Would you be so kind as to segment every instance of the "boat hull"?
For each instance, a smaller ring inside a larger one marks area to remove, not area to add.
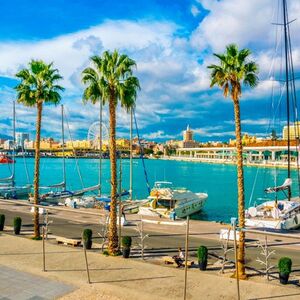
[[[13,199],[24,198],[28,196],[31,190],[31,187],[29,186],[23,186],[21,187],[1,187],[0,192],[0,197],[2,197],[6,199],[13,198]]]
[[[286,230],[292,230],[299,229],[300,227],[300,214],[297,214],[296,216],[289,218],[285,220],[275,220],[273,221],[265,220],[245,219],[245,225],[246,227],[259,228],[269,229]]]
[[[175,208],[174,211],[177,217],[181,218],[186,217],[189,215],[191,215],[201,211],[202,210],[207,198],[207,194],[199,194],[200,198],[189,201]]]

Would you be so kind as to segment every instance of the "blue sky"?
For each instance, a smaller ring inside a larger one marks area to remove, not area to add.
[[[107,49],[111,50],[116,49],[129,55],[138,62],[136,73],[140,80],[142,89],[137,98],[137,115],[140,131],[145,138],[159,141],[180,138],[187,123],[195,130],[195,138],[200,141],[215,140],[227,140],[234,136],[233,108],[230,99],[224,99],[220,90],[209,88],[209,72],[206,66],[214,62],[212,52],[223,52],[225,46],[233,42],[242,47],[250,47],[253,53],[251,58],[257,61],[260,67],[260,83],[254,91],[244,90],[241,105],[243,132],[264,136],[270,132],[269,128],[270,118],[273,114],[271,107],[271,89],[280,94],[281,60],[281,31],[270,23],[279,20],[280,12],[277,8],[278,0],[146,0],[103,1],[97,0],[54,0],[50,1],[32,0],[12,0],[1,3],[0,36],[0,134],[11,134],[11,104],[16,95],[12,89],[15,84],[14,74],[32,58],[37,58],[54,63],[64,78],[62,83],[66,88],[63,98],[73,138],[85,138],[90,125],[98,119],[97,108],[87,105],[83,105],[81,99],[83,87],[80,81],[80,73],[89,63],[88,58],[94,54],[100,54]],[[59,107],[46,107],[44,111],[43,135],[60,138],[60,114]],[[18,130],[34,134],[35,110],[17,106]],[[300,37],[296,34],[300,29],[300,21],[296,20],[291,27],[293,38],[293,53],[296,73],[300,72]],[[118,113],[118,136],[128,136],[129,119],[127,114],[119,108]],[[299,18],[300,4],[298,0],[289,0],[290,19]],[[280,132],[285,113],[277,113],[276,130]],[[106,110],[103,118],[108,121]],[[276,48],[276,31],[278,44]],[[282,103],[280,111],[285,108]]]

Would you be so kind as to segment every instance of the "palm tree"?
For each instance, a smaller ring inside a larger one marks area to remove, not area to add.
[[[65,90],[60,86],[56,82],[63,78],[59,75],[58,70],[53,68],[53,64],[47,64],[40,60],[33,60],[29,63],[29,67],[21,70],[15,75],[21,81],[15,88],[17,92],[17,101],[28,107],[37,107],[36,131],[35,154],[34,183],[34,203],[36,206],[39,202],[39,172],[40,150],[40,140],[42,116],[43,103],[56,104],[60,103],[61,97],[60,92]],[[34,238],[39,238],[40,236],[38,207],[35,207],[34,216]]]
[[[91,57],[92,67],[85,68],[82,73],[82,80],[86,87],[83,96],[83,100],[92,102],[93,104],[101,100],[104,105],[108,102],[109,110],[109,125],[110,123],[109,134],[110,164],[111,172],[111,196],[110,215],[109,232],[108,236],[109,240],[108,250],[111,255],[117,254],[118,248],[117,219],[117,184],[116,161],[116,110],[118,102],[129,112],[132,107],[134,109],[137,93],[140,88],[138,77],[133,76],[133,69],[136,65],[135,61],[131,59],[125,54],[119,54],[116,50],[113,52],[106,51],[100,56],[95,56]]]
[[[224,98],[230,95],[233,101],[235,120],[236,147],[237,149],[237,174],[238,196],[238,207],[239,227],[244,229],[245,223],[244,189],[243,163],[241,131],[240,108],[239,100],[242,95],[242,84],[251,88],[254,88],[258,83],[258,65],[254,62],[249,60],[248,58],[251,53],[250,49],[245,49],[239,50],[237,45],[231,44],[227,46],[224,54],[213,54],[219,59],[220,65],[211,65],[207,67],[211,69],[211,87],[218,85],[223,91]],[[242,278],[246,276],[245,271],[245,232],[240,232],[238,255],[238,275]]]

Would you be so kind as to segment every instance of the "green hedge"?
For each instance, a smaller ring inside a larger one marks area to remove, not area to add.
[[[280,258],[280,259],[278,263],[279,272],[283,274],[290,274],[291,272],[292,264],[292,260],[288,257],[284,257]]]
[[[208,255],[208,251],[207,247],[203,246],[200,246],[198,249],[197,253],[198,261],[203,262],[207,261]]]
[[[21,217],[15,217],[13,222],[14,232],[16,235],[20,233],[21,229],[22,221]]]
[[[124,236],[122,239],[122,246],[125,248],[130,248],[132,243],[132,238],[129,236]]]

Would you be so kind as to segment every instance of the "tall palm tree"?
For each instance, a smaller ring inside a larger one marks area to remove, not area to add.
[[[245,223],[244,187],[242,147],[240,111],[240,99],[242,95],[242,84],[251,88],[254,88],[258,83],[258,66],[255,62],[249,61],[250,49],[245,49],[239,50],[237,45],[231,44],[227,46],[224,54],[214,54],[219,60],[219,65],[211,65],[207,67],[211,69],[211,88],[215,85],[219,86],[223,91],[224,98],[230,95],[233,101],[235,120],[236,147],[237,149],[237,175],[238,197],[238,209],[239,227],[244,229]],[[246,276],[245,271],[245,233],[240,231],[238,254],[238,275],[242,278]]]
[[[113,52],[106,51],[100,56],[95,56],[91,57],[92,66],[85,69],[82,73],[82,80],[86,87],[83,96],[83,100],[95,103],[102,100],[104,105],[108,103],[109,109],[109,125],[110,123],[109,134],[110,164],[111,174],[111,203],[110,207],[109,240],[108,252],[112,255],[116,254],[118,250],[117,217],[117,184],[116,161],[116,110],[118,102],[128,111],[135,106],[137,92],[140,88],[138,77],[133,76],[133,69],[136,65],[135,61],[131,59],[125,54],[119,54],[116,50]]]
[[[36,131],[35,152],[34,184],[34,204],[39,204],[39,173],[40,151],[40,142],[41,128],[43,104],[45,103],[57,105],[60,102],[61,98],[60,92],[64,90],[57,82],[62,78],[59,74],[58,70],[53,68],[53,63],[47,64],[40,60],[33,60],[29,63],[28,68],[23,69],[16,74],[16,77],[21,81],[15,88],[17,92],[17,101],[28,107],[37,107]],[[34,216],[34,238],[39,238],[40,236],[38,207],[35,207]]]

